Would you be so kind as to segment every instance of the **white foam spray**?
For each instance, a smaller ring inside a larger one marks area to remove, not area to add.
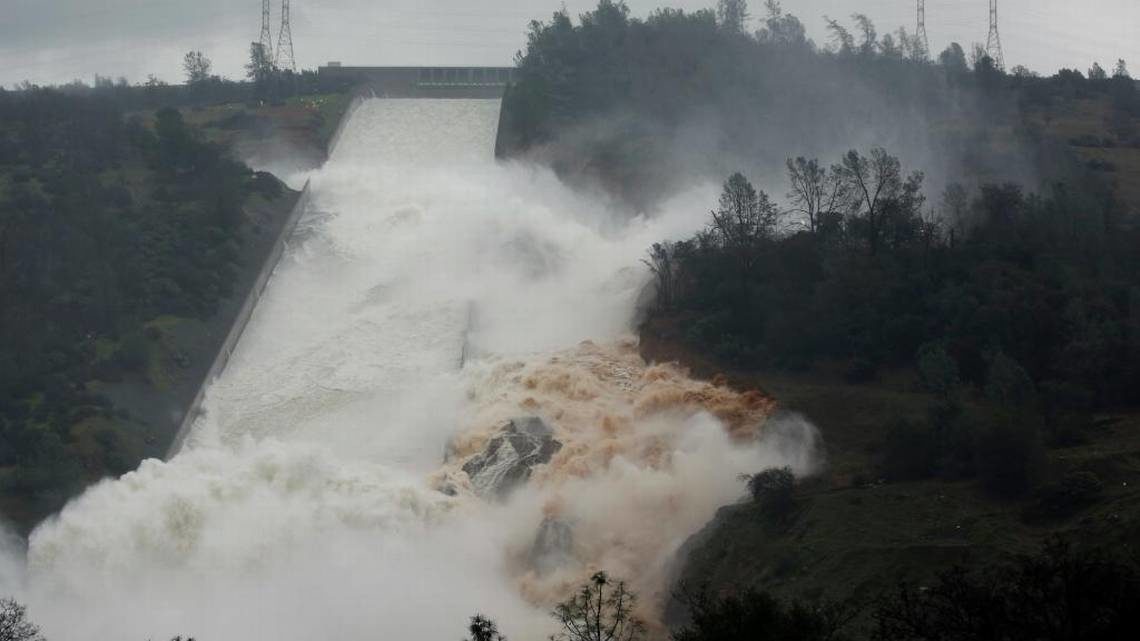
[[[465,100],[369,100],[355,111],[329,162],[312,179],[313,203],[227,369],[208,394],[207,411],[181,452],[169,462],[147,461],[135,472],[91,488],[32,534],[19,593],[51,639],[159,639],[187,633],[208,641],[400,638],[416,641],[458,638],[469,615],[487,613],[517,638],[546,636],[549,605],[592,568],[604,568],[628,578],[653,603],[662,595],[665,568],[682,541],[742,492],[736,474],[778,464],[809,472],[815,436],[809,425],[792,425],[779,443],[754,435],[770,406],[764,399],[689,380],[675,367],[645,367],[626,339],[647,274],[639,259],[654,240],[688,235],[701,225],[712,188],[686,194],[650,219],[614,217],[604,203],[570,192],[546,170],[491,161],[499,101]],[[508,417],[541,415],[565,446],[504,504],[485,501],[468,491],[458,466]],[[573,545],[554,570],[539,574],[528,556],[539,526],[550,517],[572,528]],[[446,480],[458,483],[453,497],[437,490]]]

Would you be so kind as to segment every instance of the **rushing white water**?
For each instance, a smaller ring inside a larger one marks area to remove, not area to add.
[[[478,611],[494,616],[514,636],[546,636],[548,602],[594,566],[626,574],[641,590],[659,590],[672,554],[718,507],[740,495],[736,474],[774,464],[811,465],[812,430],[799,424],[758,441],[736,441],[706,409],[745,424],[764,408],[734,394],[687,381],[676,370],[647,370],[620,340],[630,331],[637,298],[649,277],[639,261],[652,241],[689,234],[702,223],[707,189],[687,195],[650,219],[623,220],[594,199],[569,191],[544,169],[492,162],[499,101],[461,100],[421,101],[369,100],[353,114],[329,163],[312,177],[313,203],[227,369],[210,391],[206,412],[182,452],[168,462],[147,461],[134,473],[93,487],[31,535],[21,595],[51,639],[159,639],[186,633],[202,639],[446,639],[461,636],[466,617]],[[543,415],[566,445],[549,467],[504,505],[482,500],[462,488],[452,497],[434,489],[459,475],[453,461],[440,472],[449,441],[454,455],[468,455],[501,419],[530,413]],[[553,515],[573,526],[574,550],[553,574],[539,576],[524,558],[544,518]]]

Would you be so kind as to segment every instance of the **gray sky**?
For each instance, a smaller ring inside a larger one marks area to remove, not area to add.
[[[152,73],[170,82],[181,80],[180,58],[186,50],[200,49],[214,60],[216,74],[240,78],[250,42],[259,36],[260,0],[0,0],[0,84],[11,85],[24,79],[43,84],[81,79],[90,82],[95,73],[141,81]],[[314,67],[333,59],[349,64],[468,64],[507,65],[524,42],[527,21],[546,18],[563,3],[559,0],[292,0],[294,42],[299,66]],[[1022,64],[1049,74],[1063,66],[1087,69],[1095,59],[1107,68],[1119,57],[1130,61],[1135,76],[1140,70],[1140,0],[1001,0],[1001,30],[1008,65]],[[802,18],[816,42],[824,42],[823,14],[845,18],[858,10],[871,16],[882,34],[902,26],[914,30],[914,0],[783,0],[784,8]],[[927,22],[932,48],[939,51],[950,42],[985,42],[988,22],[987,0],[927,0]],[[640,16],[661,5],[693,9],[715,4],[715,0],[627,0],[634,14]],[[573,15],[594,6],[597,0],[565,0]],[[751,0],[755,12],[761,8],[762,0]]]

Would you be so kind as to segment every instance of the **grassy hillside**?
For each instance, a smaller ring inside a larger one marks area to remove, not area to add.
[[[1049,487],[1075,472],[1093,472],[1103,485],[1101,494],[1070,511],[1045,509],[1040,492],[1016,498],[994,498],[973,479],[888,481],[881,474],[882,455],[893,423],[902,417],[921,421],[931,400],[905,372],[873,384],[854,385],[823,374],[795,375],[784,372],[741,372],[677,341],[661,338],[671,334],[667,323],[659,321],[642,329],[642,353],[648,360],[680,360],[703,376],[725,375],[729,384],[743,388],[761,388],[779,400],[781,409],[805,414],[820,430],[824,444],[822,472],[797,488],[794,508],[786,518],[774,518],[754,502],[744,500],[726,508],[686,546],[687,559],[678,571],[678,581],[691,586],[710,585],[715,592],[738,592],[751,586],[788,598],[843,600],[851,597],[870,600],[904,580],[928,585],[938,573],[957,563],[984,568],[1039,549],[1051,536],[1061,534],[1077,541],[1111,545],[1126,555],[1140,552],[1140,412],[1104,412],[1093,416],[1074,445],[1049,447],[1040,487]]]

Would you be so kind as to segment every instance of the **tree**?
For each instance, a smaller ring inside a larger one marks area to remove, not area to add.
[[[792,204],[793,211],[806,217],[808,229],[811,233],[816,233],[841,217],[850,205],[850,191],[842,178],[838,169],[834,168],[829,172],[815,159],[807,160],[802,157],[787,160],[787,165],[791,187],[788,197]]]
[[[505,637],[498,631],[496,623],[492,620],[480,614],[477,614],[471,618],[468,628],[470,635],[470,639],[464,641],[507,641]]]
[[[26,607],[11,599],[0,599],[0,641],[43,641],[39,627],[27,619]]]
[[[756,474],[743,476],[751,497],[764,511],[774,515],[781,516],[788,513],[794,502],[795,475],[789,467],[783,468],[771,468]]]
[[[555,641],[639,641],[645,637],[645,624],[633,614],[636,596],[628,590],[624,581],[612,581],[605,572],[597,572],[591,577],[590,582],[582,586],[575,596],[557,606],[551,615],[562,625],[562,631],[550,637]]]
[[[650,258],[642,262],[649,267],[655,278],[656,290],[656,301],[659,308],[668,309],[673,305],[680,275],[681,267],[678,263],[677,249],[680,243],[663,242],[654,244],[649,252]]]
[[[964,235],[967,229],[968,194],[965,188],[958,182],[948,184],[942,195],[944,219],[948,220],[951,232],[950,243],[953,245],[959,234]]]
[[[746,277],[757,259],[756,250],[760,242],[775,237],[779,211],[764,192],[758,192],[744,176],[737,171],[726,181],[720,199],[718,208],[711,212],[711,230],[713,239],[734,258],[742,279]]]
[[[276,69],[271,53],[260,43],[251,43],[250,50],[250,62],[246,65],[247,77],[254,82],[260,83],[272,77]]]
[[[1016,65],[1011,70],[1011,75],[1017,78],[1026,79],[1039,77],[1039,75],[1024,65]]]
[[[861,155],[857,150],[850,150],[843,158],[840,172],[849,189],[855,194],[855,199],[859,204],[859,209],[866,222],[866,233],[870,253],[874,255],[878,252],[883,223],[884,202],[900,194],[903,189],[903,181],[901,171],[901,164],[897,158],[889,155],[882,147],[874,147],[869,158]]]
[[[804,25],[796,16],[784,13],[780,3],[775,0],[766,0],[765,6],[767,13],[765,21],[765,26],[758,31],[757,37],[760,42],[785,46],[806,46],[808,42]]]
[[[183,62],[183,68],[186,75],[187,84],[193,85],[205,81],[209,79],[212,66],[212,62],[200,51],[190,51],[185,54]]]
[[[1113,72],[1113,78],[1124,79],[1131,79],[1126,63],[1124,59],[1118,59]]]
[[[960,384],[959,370],[956,362],[949,354],[941,343],[928,343],[921,347],[917,356],[917,368],[921,385],[929,393],[943,400],[949,400],[956,392]]]
[[[879,49],[882,56],[887,59],[900,60],[905,56],[904,47],[902,43],[896,44],[895,37],[888,33],[883,36],[879,44]]]
[[[854,39],[849,30],[836,20],[824,16],[828,30],[831,34],[832,41],[836,48],[838,54],[845,55],[850,55],[854,50]]]
[[[717,16],[718,24],[724,29],[732,33],[744,33],[749,16],[747,0],[718,0],[717,11]]]
[[[863,35],[863,40],[859,48],[860,53],[866,56],[873,56],[878,48],[878,38],[876,28],[871,20],[864,14],[857,13],[852,15]]]
[[[712,212],[714,230],[726,247],[751,247],[759,238],[771,238],[775,233],[778,217],[778,210],[764,191],[758,192],[754,187],[741,173],[737,172],[730,176],[724,185],[718,209]]]
[[[1095,81],[1106,80],[1108,77],[1107,73],[1098,62],[1094,62],[1088,73],[1088,79]]]
[[[967,58],[963,48],[958,42],[952,42],[939,56],[939,63],[950,72],[965,73],[968,69]]]

